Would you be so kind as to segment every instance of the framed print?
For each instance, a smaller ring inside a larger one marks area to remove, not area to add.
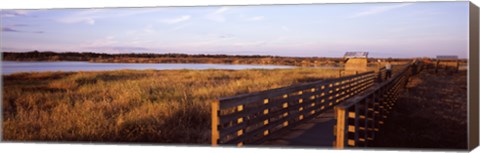
[[[331,149],[469,151],[478,146],[478,109],[479,13],[476,5],[468,1],[445,1],[441,2],[404,2],[242,5],[77,8],[27,9],[1,9],[1,70],[2,74],[1,103],[1,142],[18,143],[117,144],[218,147],[289,148]]]

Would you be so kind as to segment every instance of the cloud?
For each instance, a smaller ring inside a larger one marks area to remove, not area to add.
[[[291,31],[289,30],[291,29],[286,26],[281,26],[281,29],[284,31]]]
[[[150,39],[146,39],[146,40],[141,37],[134,37],[134,38],[125,43],[122,44],[135,45],[149,45],[155,42],[154,40]]]
[[[143,30],[143,32],[148,33],[153,33],[156,31],[153,29],[153,25],[149,24],[150,25],[146,25]]]
[[[266,42],[268,41],[252,41],[248,42],[237,42],[232,44],[233,46],[240,47],[257,47],[262,46],[268,43]]]
[[[366,16],[378,14],[386,12],[392,10],[400,8],[414,4],[412,3],[401,3],[403,4],[390,5],[386,6],[374,7],[364,11],[356,13],[350,16],[349,18],[353,18]]]
[[[31,25],[25,24],[14,24],[10,26],[19,27],[28,27]]]
[[[222,7],[206,15],[205,18],[212,21],[219,22],[225,22],[226,20],[225,16],[224,16],[226,12],[230,10],[230,9],[231,8],[223,6],[225,7]]]
[[[91,18],[89,18],[85,20],[86,23],[90,25],[94,25],[95,24],[95,20]]]
[[[156,9],[140,9],[142,10],[134,9],[115,9],[111,10],[103,9],[87,9],[66,15],[62,17],[57,19],[57,21],[62,23],[69,24],[82,23],[90,25],[92,25],[96,24],[96,21],[100,19],[109,18],[114,18],[132,16],[142,14],[155,12],[164,10],[162,9],[154,8]]]
[[[222,7],[218,9],[213,12],[213,14],[221,14],[225,12],[231,8],[226,7]]]
[[[289,38],[285,36],[280,36],[272,40],[270,40],[270,43],[278,43],[283,42]]]
[[[12,24],[10,25],[4,25],[2,28],[2,32],[10,32],[27,33],[33,33],[40,34],[45,32],[43,31],[38,31],[24,30],[20,30],[16,27],[33,27],[33,26],[26,24]]]
[[[2,46],[1,49],[3,51],[15,51],[20,50],[20,49],[12,47],[8,47]]]
[[[23,16],[27,16],[30,11],[26,10],[1,10],[1,17],[14,17]]]
[[[28,31],[18,30],[14,28],[10,27],[2,27],[2,32],[11,32],[26,33],[35,33],[40,34],[45,32],[42,31]]]
[[[60,21],[60,22],[69,24],[76,23],[84,23],[90,25],[94,25],[95,23],[95,19],[93,18],[68,18],[70,19],[66,18],[58,21]]]
[[[172,31],[177,31],[185,28],[191,25],[190,23],[185,23],[187,24],[182,24],[174,27],[171,29],[169,30]]]
[[[260,21],[264,19],[266,17],[262,16],[256,16],[248,18],[245,20],[250,21]]]
[[[181,16],[175,18],[167,19],[160,21],[163,23],[170,24],[174,24],[186,21],[190,19],[192,17],[189,15],[185,15]]]
[[[148,24],[146,25],[142,28],[130,30],[126,31],[125,34],[130,37],[131,36],[142,36],[155,33],[157,31],[153,28],[155,27],[151,24]]]
[[[6,27],[2,27],[2,32],[22,32],[17,30],[16,30],[12,28]]]
[[[115,38],[114,36],[106,36],[106,37],[93,40],[87,43],[85,44],[87,45],[81,45],[84,46],[90,47],[107,46],[114,45],[118,43],[118,42]]]
[[[58,21],[62,23],[72,24],[75,23],[84,23],[90,25],[94,25],[96,21],[94,19],[103,18],[103,16],[99,14],[105,13],[106,10],[94,9],[87,9],[89,10],[85,10],[74,13],[66,16],[57,20]]]
[[[85,50],[93,52],[98,52],[115,53],[141,53],[148,52],[157,51],[159,50],[148,48],[143,47],[127,46],[118,46],[112,45],[114,46],[106,46],[88,47],[84,47]]]
[[[219,38],[224,39],[230,39],[235,38],[235,35],[231,34],[223,34],[219,36]]]

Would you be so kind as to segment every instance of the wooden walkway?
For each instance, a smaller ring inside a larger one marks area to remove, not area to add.
[[[284,131],[291,131],[292,128],[299,127],[296,125],[302,125],[300,128],[309,126],[303,124],[325,113],[329,116],[328,123],[332,123],[327,133],[332,134],[334,122],[333,115],[334,106],[357,94],[361,93],[372,86],[377,75],[373,72],[365,72],[359,74],[333,79],[314,82],[275,89],[220,99],[212,103],[212,145],[222,144],[225,145],[235,145],[240,146],[254,144],[262,144],[281,134]],[[333,140],[325,144],[332,145]],[[330,115],[326,113],[330,111]]]
[[[331,109],[308,121],[291,129],[287,132],[281,134],[277,137],[275,137],[264,143],[260,146],[291,146],[314,147],[326,147],[331,148],[335,140],[335,136],[333,135],[334,127],[336,123],[334,111],[335,110]]]
[[[331,109],[326,111],[311,119],[293,128],[288,130],[269,140],[262,144],[262,146],[296,146],[318,148],[324,147],[327,148],[331,148],[334,146],[334,142],[336,138],[334,134],[335,126],[337,123],[335,116],[335,109]],[[364,95],[362,94],[370,92],[374,89],[368,89],[363,92],[358,94],[357,96]],[[379,84],[375,83],[374,86]]]
[[[371,71],[349,76],[270,90],[224,98],[212,102],[212,145],[232,145],[241,146],[246,145],[269,146],[295,146],[321,148],[339,148],[368,146],[374,139],[376,134],[382,127],[384,122],[398,98],[400,92],[407,82],[413,71],[418,72],[417,65],[411,63],[404,66],[390,78],[386,80],[381,79],[384,72],[381,68],[377,73]]]

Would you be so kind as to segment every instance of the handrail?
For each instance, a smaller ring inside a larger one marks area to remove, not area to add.
[[[336,106],[335,109],[335,114],[337,121],[337,123],[334,129],[334,134],[336,138],[334,145],[336,148],[340,148],[360,146],[367,146],[369,142],[373,141],[376,133],[380,130],[380,126],[384,123],[395,103],[398,98],[400,90],[405,86],[410,76],[417,73],[423,69],[421,63],[416,62],[408,64],[391,78],[374,86],[374,87],[363,94],[352,98],[343,103]]]
[[[246,144],[259,144],[272,137],[272,133],[277,133],[301,123],[318,115],[351,97],[371,87],[374,83],[376,76],[374,72],[370,71],[359,74],[340,78],[324,80],[303,84],[246,94],[218,99],[212,103],[212,145],[225,144],[236,145],[240,146]]]

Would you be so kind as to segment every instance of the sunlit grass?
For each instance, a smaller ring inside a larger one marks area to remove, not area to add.
[[[204,144],[210,142],[210,103],[216,98],[223,97],[281,87],[338,76],[338,70],[328,70],[299,68],[297,69],[260,70],[158,70],[129,71],[81,72],[64,73],[60,72],[28,73],[14,74],[3,77],[3,140],[28,141],[34,140],[41,141],[83,141],[124,142],[197,143]]]

